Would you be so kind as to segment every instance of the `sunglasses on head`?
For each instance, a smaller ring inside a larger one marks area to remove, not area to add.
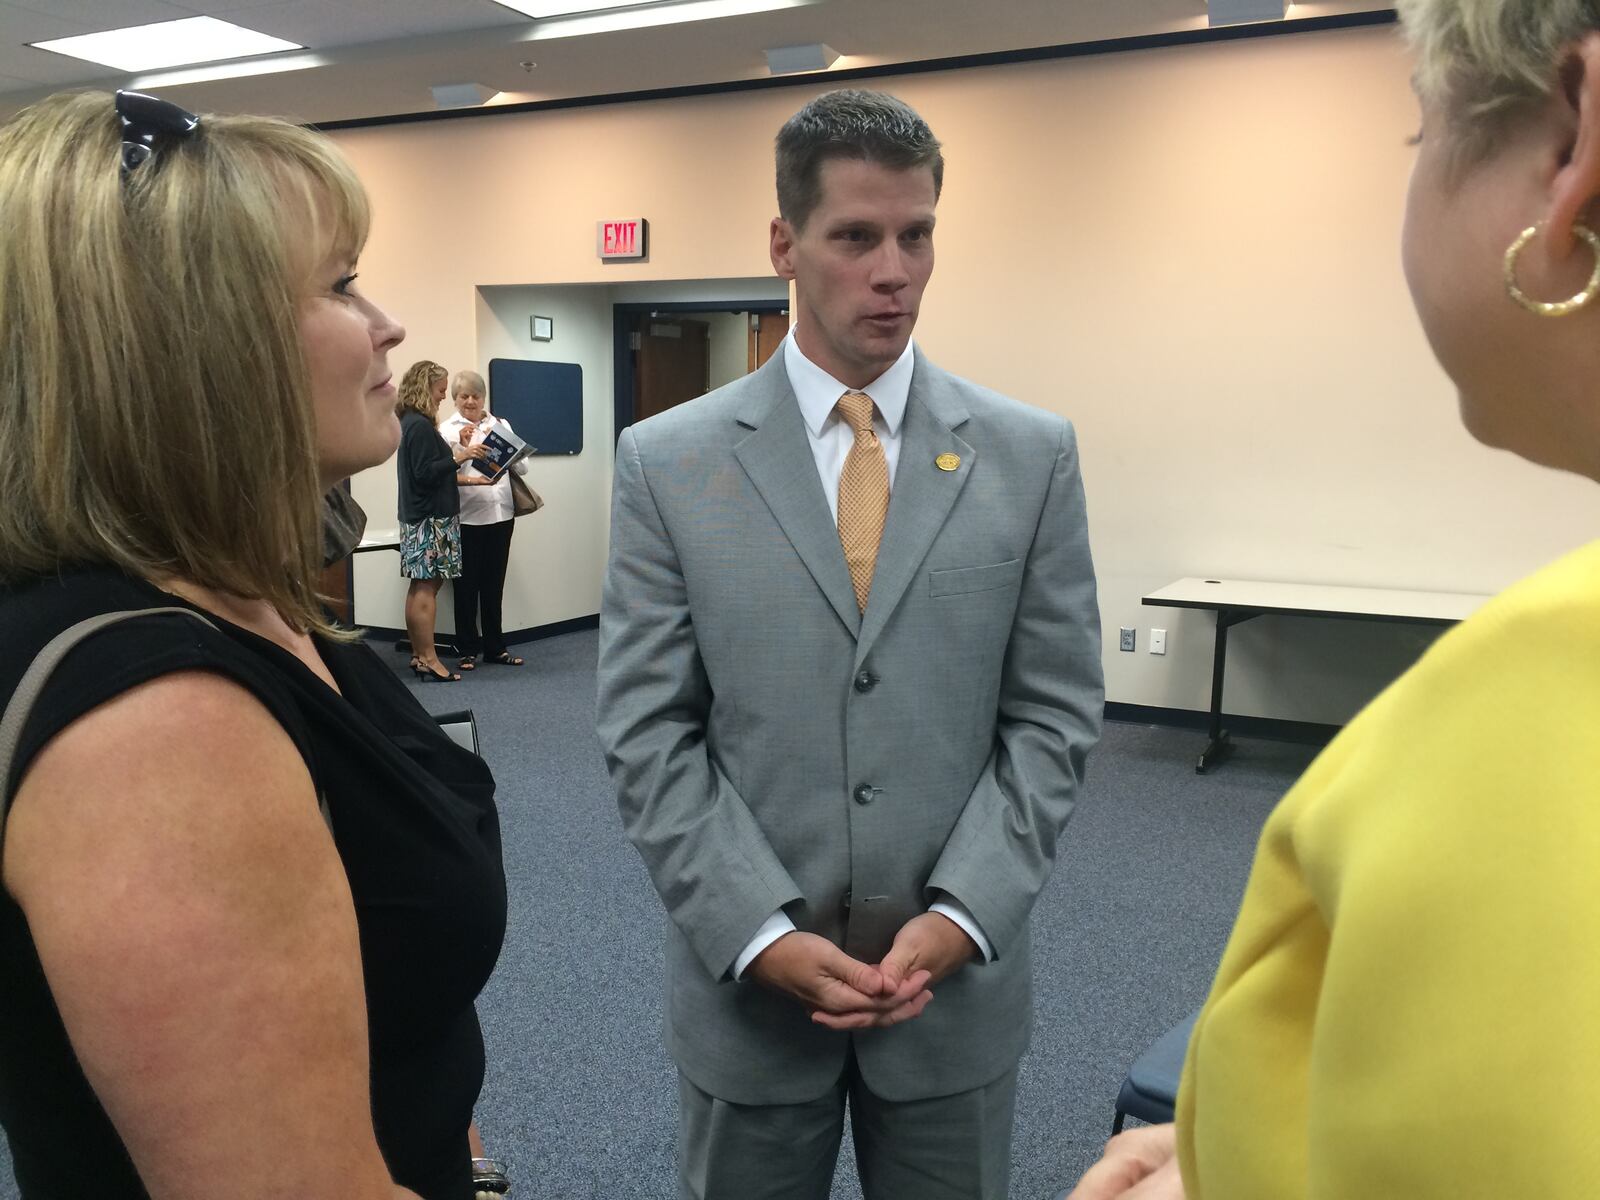
[[[161,139],[178,139],[190,137],[201,123],[198,117],[173,103],[147,94],[120,90],[116,93],[115,105],[122,129],[121,172],[124,178],[153,156]]]

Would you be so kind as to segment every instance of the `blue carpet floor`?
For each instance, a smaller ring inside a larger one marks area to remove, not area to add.
[[[523,645],[525,668],[482,667],[456,685],[412,685],[430,711],[472,708],[499,785],[512,909],[505,951],[479,1006],[491,1059],[478,1119],[491,1151],[513,1163],[514,1200],[674,1200],[675,1072],[659,1041],[662,912],[637,857],[625,842],[593,729],[595,633],[585,632]],[[1014,1148],[1013,1200],[1044,1200],[1091,1164],[1108,1135],[1115,1090],[1133,1057],[1203,998],[1236,908],[1261,822],[1314,754],[1304,747],[1243,739],[1229,763],[1205,778],[1192,773],[1201,734],[1164,728],[1112,723],[1090,764],[1089,786],[1063,842],[1064,855],[1038,905],[1033,924],[1038,1003],[1033,1046],[1021,1065]],[[834,1200],[860,1200],[846,1137]],[[8,1160],[0,1144],[0,1200],[17,1200]]]

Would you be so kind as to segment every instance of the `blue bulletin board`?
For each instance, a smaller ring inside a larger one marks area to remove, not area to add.
[[[534,448],[538,456],[568,456],[580,453],[583,446],[583,392],[582,367],[576,364],[493,358],[489,364],[489,410],[510,423],[517,434]]]

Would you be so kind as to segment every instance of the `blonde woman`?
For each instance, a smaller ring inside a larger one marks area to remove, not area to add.
[[[350,167],[321,135],[273,119],[192,115],[153,97],[89,93],[51,97],[0,126],[0,651],[0,705],[22,722],[0,722],[0,879],[0,1111],[22,1197],[184,1200],[335,1196],[365,1200],[470,1200],[469,1122],[485,1066],[474,1000],[493,967],[504,930],[505,893],[491,775],[475,755],[456,749],[369,648],[328,625],[314,585],[321,559],[320,497],[330,485],[389,457],[400,439],[387,355],[405,334],[356,287],[355,264],[368,228],[367,201]],[[17,685],[46,647],[92,618],[129,613],[76,644],[30,701]]]
[[[455,476],[460,464],[485,455],[481,446],[447,445],[438,435],[434,422],[447,389],[448,372],[438,364],[424,359],[413,364],[402,378],[395,409],[402,422],[397,474],[399,499],[401,574],[410,580],[405,603],[406,626],[412,651],[411,667],[422,681],[457,682],[461,675],[447,670],[438,659],[434,641],[438,591],[444,581],[461,575],[460,505]]]
[[[456,641],[462,671],[474,669],[480,654],[486,664],[518,667],[525,660],[509,651],[504,640],[502,601],[515,515],[510,472],[493,481],[466,461],[456,478],[460,497],[461,573],[454,586]],[[451,395],[457,411],[440,424],[440,433],[447,445],[464,447],[480,445],[484,434],[496,423],[510,424],[488,414],[484,378],[475,371],[459,371],[451,384]],[[527,471],[526,460],[515,462],[509,471],[522,476]]]
[[[1268,820],[1233,935],[1191,1040],[1174,1127],[1149,1128],[1118,1138],[1075,1193],[1077,1200],[1295,1200],[1302,1197],[1588,1200],[1600,1195],[1600,1146],[1589,1120],[1600,1099],[1600,542],[1589,544],[1516,585],[1450,633],[1339,736]],[[1404,232],[1404,264],[1417,312],[1439,362],[1457,387],[1463,424],[1483,443],[1600,482],[1600,8],[1590,0],[1399,0],[1414,49],[1422,125]]]

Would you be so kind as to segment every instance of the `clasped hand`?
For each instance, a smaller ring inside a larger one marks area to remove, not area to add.
[[[1066,1200],[1184,1200],[1185,1195],[1176,1148],[1175,1128],[1171,1123],[1132,1129],[1117,1135],[1108,1142],[1102,1159],[1084,1175]]]
[[[894,1025],[918,1016],[933,998],[932,988],[975,955],[977,947],[962,929],[940,913],[926,912],[910,920],[898,933],[889,952],[879,964],[871,965],[853,958],[825,938],[797,931],[785,934],[765,949],[750,965],[746,973],[764,985],[794,997],[807,1008],[813,1021],[835,1030],[853,1030]]]

